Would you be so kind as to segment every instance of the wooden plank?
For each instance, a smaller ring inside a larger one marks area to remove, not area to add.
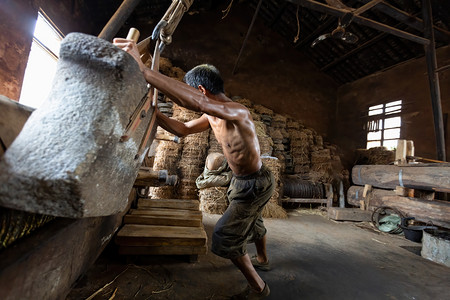
[[[119,246],[119,251],[118,249],[119,254],[124,255],[191,255],[206,254],[208,249],[206,244],[202,246]]]
[[[207,238],[206,233],[202,227],[192,227],[170,226],[145,225],[125,224],[117,234],[115,241],[118,245],[127,246],[201,246],[205,245]]]
[[[138,204],[138,208],[171,208],[191,210],[199,210],[199,201],[197,200],[175,199],[139,199]]]
[[[327,211],[328,218],[339,221],[371,221],[371,218],[372,212],[368,211],[365,211],[358,208],[348,208],[332,207],[327,209],[328,213]]]
[[[200,227],[202,224],[202,220],[195,216],[194,217],[180,216],[161,216],[139,215],[126,215],[124,218],[124,224],[134,224],[157,225],[175,226],[196,227]]]
[[[328,200],[329,199],[325,199],[307,198],[286,198],[282,199],[282,202],[289,203],[313,203],[326,204]]]
[[[161,208],[152,208],[150,209],[131,209],[128,214],[137,215],[141,215],[162,216],[176,216],[178,215],[190,217],[196,217],[200,219],[202,219],[202,211],[184,210],[175,209]]]

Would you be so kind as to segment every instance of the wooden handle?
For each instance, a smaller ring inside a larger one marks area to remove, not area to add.
[[[130,29],[126,38],[126,39],[133,40],[137,43],[138,39],[139,39],[140,33],[136,28],[130,28]]]

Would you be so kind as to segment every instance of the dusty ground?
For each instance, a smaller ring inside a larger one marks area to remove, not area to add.
[[[420,256],[421,244],[412,242],[401,236],[397,236],[375,232],[368,223],[336,222],[329,220],[316,210],[292,210],[287,220],[273,219],[264,220],[268,231],[268,248],[273,268],[270,272],[260,272],[261,277],[268,282],[272,292],[269,299],[431,299],[449,299],[450,291],[450,268],[428,261]],[[118,256],[114,245],[110,245],[84,277],[83,276],[65,300],[86,299],[98,292],[93,299],[227,299],[232,295],[241,291],[246,285],[243,277],[230,261],[218,257],[211,253],[200,257],[197,263],[188,263],[186,257],[167,257],[163,256],[126,258]],[[204,214],[204,225],[209,237],[215,223],[220,216]],[[254,254],[254,246],[249,244],[249,252]]]

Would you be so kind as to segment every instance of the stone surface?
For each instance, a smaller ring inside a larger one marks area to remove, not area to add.
[[[120,139],[134,109],[147,92],[147,85],[137,64],[131,56],[110,43],[95,37],[79,33],[68,34],[61,44],[60,57],[52,90],[40,109],[33,112],[19,135],[6,152],[0,164],[0,205],[15,209],[63,217],[87,217],[111,215],[123,210],[127,204],[127,197],[131,189],[143,157],[135,158],[145,127],[152,114],[148,114],[133,137],[123,144]]]

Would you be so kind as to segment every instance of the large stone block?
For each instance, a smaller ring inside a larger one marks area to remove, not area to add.
[[[0,162],[0,206],[36,213],[73,218],[112,215],[126,208],[128,195],[133,185],[143,158],[136,155],[144,133],[144,125],[149,123],[152,113],[148,114],[136,133],[126,142],[119,141],[135,108],[147,93],[147,84],[134,59],[128,54],[110,43],[95,37],[79,33],[71,33],[62,41],[57,70],[50,94],[41,107],[33,112],[20,133],[8,149]]]

